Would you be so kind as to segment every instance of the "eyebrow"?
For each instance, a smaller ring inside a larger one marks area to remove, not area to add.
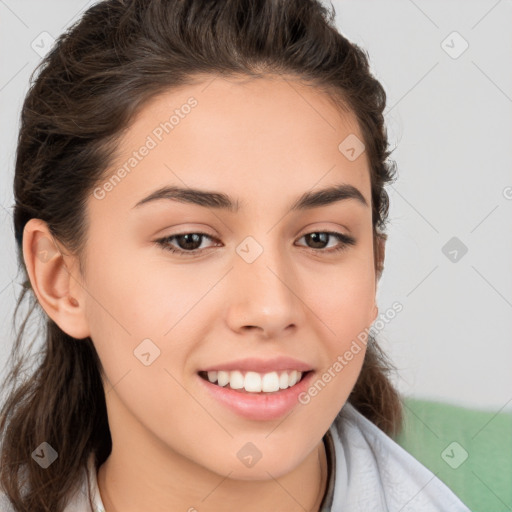
[[[145,204],[164,199],[193,204],[209,208],[224,210],[236,213],[240,210],[240,200],[234,200],[224,193],[190,188],[183,188],[175,186],[165,186],[158,189],[139,201],[133,208],[138,208]],[[309,191],[301,195],[291,206],[289,211],[302,211],[332,204],[343,200],[354,199],[364,206],[368,207],[368,203],[362,194],[356,187],[346,184],[341,184],[316,191]]]

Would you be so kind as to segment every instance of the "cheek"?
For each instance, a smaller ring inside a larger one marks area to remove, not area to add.
[[[347,399],[359,376],[365,358],[368,331],[373,321],[375,301],[375,276],[372,257],[365,255],[358,257],[347,258],[335,267],[331,267],[323,276],[313,281],[314,285],[309,289],[308,304],[314,305],[312,309],[318,318],[310,323],[317,326],[317,338],[323,341],[321,366],[314,382],[304,397],[304,403],[314,404],[318,411],[325,411],[328,417],[326,421],[332,421]]]
[[[94,272],[89,273],[87,286],[91,296],[88,306],[88,322],[91,332],[91,336],[108,379],[107,390],[122,379],[124,389],[130,389],[123,396],[136,408],[153,407],[151,393],[145,395],[144,389],[175,389],[169,400],[179,400],[181,389],[171,375],[181,382],[188,369],[187,362],[191,353],[197,348],[196,340],[202,339],[201,333],[205,309],[211,303],[207,300],[201,300],[214,285],[218,277],[210,271],[207,279],[201,279],[184,265],[172,268],[161,258],[155,261],[148,257],[144,261],[124,255],[121,259],[112,252],[104,258],[91,258],[90,265]]]
[[[312,305],[312,309],[321,321],[329,334],[326,339],[333,340],[334,345],[343,343],[371,325],[373,319],[375,300],[375,276],[372,258],[361,257],[348,259],[335,266],[331,266],[324,273],[320,273],[313,279],[309,279],[310,283],[307,288],[307,303]]]
[[[193,301],[198,299],[198,284],[193,280],[184,278],[178,268],[172,275],[150,258],[143,259],[128,251],[122,253],[114,248],[103,257],[92,256],[89,264],[91,269],[88,275],[87,285],[91,296],[89,325],[99,334],[108,333],[109,336],[129,338],[132,345],[138,339],[161,337],[183,316]]]
[[[367,348],[368,332],[373,320],[375,300],[375,283],[373,260],[360,259],[329,273],[323,279],[315,281],[315,286],[310,289],[308,303],[316,305],[313,309],[317,319],[310,325],[316,325],[318,339],[322,340],[321,365],[314,380],[302,398],[302,402],[308,411],[323,411],[325,424],[329,425],[347,400],[360,374]]]

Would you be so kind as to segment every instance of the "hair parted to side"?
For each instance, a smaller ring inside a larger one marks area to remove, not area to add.
[[[117,142],[136,114],[157,94],[212,76],[260,78],[269,75],[291,76],[326,92],[340,108],[351,110],[357,116],[371,168],[372,218],[374,237],[383,236],[388,213],[388,195],[383,187],[394,179],[395,163],[387,161],[390,154],[383,115],[386,102],[385,90],[370,72],[367,53],[341,35],[334,25],[335,11],[314,0],[106,0],[91,6],[74,25],[57,39],[54,46],[30,76],[31,84],[22,108],[14,177],[14,225],[17,243],[18,271],[22,273],[23,288],[16,304],[13,323],[26,296],[31,304],[14,342],[3,391],[10,387],[0,413],[1,456],[0,483],[17,512],[62,512],[91,453],[96,453],[96,469],[107,459],[112,447],[102,381],[103,368],[90,338],[78,340],[67,335],[45,313],[36,299],[24,264],[21,241],[25,224],[32,218],[45,220],[53,237],[79,258],[81,271],[88,227],[85,204],[93,189],[101,183],[116,154]],[[402,413],[400,397],[387,376],[392,366],[374,339],[368,345],[362,370],[348,401],[390,436],[401,429]],[[22,345],[27,323],[35,308],[44,320],[44,342],[35,362],[27,357],[35,342],[26,348]],[[58,452],[58,458],[44,470],[30,456],[44,440]]]

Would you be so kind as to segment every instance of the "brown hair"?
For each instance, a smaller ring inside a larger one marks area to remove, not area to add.
[[[175,87],[192,83],[204,74],[255,78],[270,74],[288,74],[325,91],[340,107],[356,113],[370,165],[374,237],[383,236],[388,212],[388,196],[383,187],[394,178],[395,164],[387,161],[390,154],[383,115],[386,102],[385,90],[370,72],[367,53],[338,33],[334,24],[335,12],[313,0],[106,0],[91,6],[67,32],[61,35],[30,77],[31,85],[22,108],[14,178],[14,225],[23,287],[16,306],[13,324],[27,291],[30,305],[12,348],[10,367],[3,388],[12,387],[0,412],[1,456],[0,484],[18,512],[62,511],[91,453],[95,453],[96,469],[107,459],[112,447],[101,376],[104,372],[90,337],[78,341],[61,330],[42,310],[32,290],[23,259],[22,236],[25,224],[32,218],[45,220],[53,237],[79,258],[81,272],[88,227],[85,206],[88,195],[100,183],[112,161],[121,135],[137,113],[152,98]],[[362,370],[348,401],[390,436],[401,428],[401,399],[386,375],[393,368],[374,340],[369,343]],[[45,340],[35,362],[21,356],[31,350],[22,347],[22,338],[34,307],[45,321]],[[58,452],[58,459],[45,470],[31,459],[31,453],[45,440]],[[22,374],[29,375],[18,383]]]

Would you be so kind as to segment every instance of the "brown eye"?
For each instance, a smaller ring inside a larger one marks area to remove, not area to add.
[[[215,239],[205,233],[200,233],[190,232],[192,233],[187,233],[172,235],[154,241],[165,250],[185,256],[194,255],[204,250],[204,248],[200,248],[202,240],[205,238],[212,240]],[[178,247],[171,245],[171,240],[176,240]]]
[[[356,242],[354,238],[344,234],[335,232],[312,232],[302,236],[309,244],[313,244],[309,248],[315,251],[330,253],[340,251],[345,249],[349,246],[355,245]],[[325,248],[328,243],[329,239],[335,237],[339,243],[338,245],[325,250]]]

